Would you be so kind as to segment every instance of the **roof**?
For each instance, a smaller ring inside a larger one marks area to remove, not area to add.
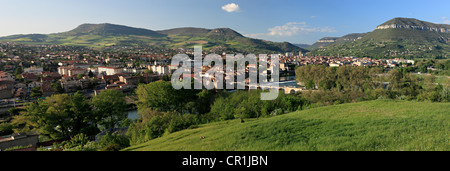
[[[51,86],[51,82],[44,82],[41,87],[42,91],[45,92],[53,92],[53,88]]]
[[[99,66],[101,67],[97,67],[99,68],[112,69],[122,69],[120,68],[115,67],[111,67]]]
[[[0,71],[0,75],[6,75],[7,74],[12,75],[12,74],[2,71]]]
[[[38,76],[34,74],[30,73],[22,73],[22,77],[25,79],[38,79]]]
[[[75,69],[70,69],[70,71],[85,71],[87,69],[79,68],[73,68]]]

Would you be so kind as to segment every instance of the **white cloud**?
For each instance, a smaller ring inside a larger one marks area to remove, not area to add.
[[[442,23],[445,24],[450,24],[450,19],[449,19],[446,17],[442,17],[443,21]]]
[[[232,3],[222,6],[222,10],[229,12],[229,13],[236,12],[240,11],[240,9],[239,5],[238,5],[234,3]]]
[[[305,23],[307,22],[289,22],[281,26],[276,26],[268,29],[269,33],[261,33],[251,34],[245,35],[249,37],[260,38],[270,36],[286,37],[291,36],[302,34],[315,33],[325,33],[338,32],[334,29],[329,27],[310,27]]]

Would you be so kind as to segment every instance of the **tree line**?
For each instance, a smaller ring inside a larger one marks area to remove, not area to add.
[[[15,128],[15,132],[36,132],[50,140],[67,140],[79,134],[84,134],[90,136],[95,135],[102,130],[112,130],[123,121],[126,119],[127,115],[126,111],[127,107],[124,94],[115,90],[105,90],[90,100],[85,97],[83,93],[77,91],[74,95],[64,94],[55,94],[50,97],[26,104],[25,107],[25,111],[19,115],[13,116],[12,123]]]
[[[449,96],[449,85],[437,83],[433,79],[434,75],[423,77],[419,75],[412,73],[408,67],[402,68],[385,69],[378,67],[370,67],[344,66],[336,68],[328,67],[320,65],[309,65],[297,68],[296,73],[297,81],[303,84],[308,89],[312,91],[304,91],[301,95],[313,103],[332,104],[368,100],[374,100],[380,98],[415,100],[427,100],[435,102],[446,102],[450,101]]]

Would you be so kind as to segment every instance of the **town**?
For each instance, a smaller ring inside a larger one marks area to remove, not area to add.
[[[171,60],[174,54],[184,53],[191,57],[195,54],[190,49],[155,49],[125,48],[114,47],[109,49],[97,50],[87,48],[55,45],[25,45],[13,43],[0,43],[0,121],[7,120],[18,113],[11,113],[11,109],[23,109],[26,103],[34,102],[56,94],[68,94],[72,95],[77,92],[82,92],[86,98],[90,99],[106,90],[117,90],[127,95],[127,104],[136,105],[136,96],[135,91],[140,84],[148,84],[159,80],[170,81],[172,74],[182,66],[180,65],[172,65]],[[280,89],[287,94],[295,94],[304,89],[303,83],[295,81],[295,69],[301,66],[314,65],[321,65],[329,67],[354,66],[381,67],[385,68],[404,67],[414,65],[414,60],[396,59],[390,59],[386,60],[366,58],[348,57],[308,56],[308,52],[288,52],[279,55],[280,75]],[[27,143],[37,142],[37,137],[32,135],[15,134],[10,137],[2,138],[1,142],[23,141]],[[202,66],[202,76],[204,76],[214,66]],[[228,53],[239,53],[237,52],[221,52],[221,57],[225,60]],[[247,90],[249,81],[246,73],[246,86]],[[250,64],[246,68],[247,74],[252,65]],[[206,56],[208,52],[203,52],[202,56]],[[234,77],[238,76],[239,72],[235,72]],[[192,73],[189,77],[194,77]]]
[[[172,54],[181,53],[192,55],[192,51],[181,49],[172,50],[150,49],[144,52],[140,49],[109,50],[111,52],[104,52],[85,48],[53,45],[44,45],[36,46],[11,43],[2,43],[0,47],[0,97],[2,107],[12,107],[43,97],[48,97],[55,93],[72,93],[82,90],[86,96],[94,96],[103,90],[110,89],[120,90],[125,93],[134,91],[138,84],[151,82],[164,79],[169,80],[171,74],[181,66],[170,65]],[[304,52],[280,54],[280,70],[281,76],[295,76],[295,67],[307,65],[323,65],[334,67],[349,65],[356,66],[367,66],[398,67],[414,65],[414,60],[396,59],[379,59],[347,57],[309,56]],[[202,67],[202,72],[204,73],[212,67]],[[222,53],[223,60],[227,53]],[[1,113],[6,114],[2,109]]]

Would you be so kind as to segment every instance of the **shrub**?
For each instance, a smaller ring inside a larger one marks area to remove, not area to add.
[[[125,135],[117,134],[107,133],[106,135],[101,138],[100,143],[101,144],[105,146],[111,144],[118,144],[121,148],[125,148],[129,146],[130,146],[130,142],[128,137]]]
[[[182,114],[166,113],[162,115],[156,115],[150,119],[136,121],[128,128],[127,134],[130,138],[130,144],[136,144],[146,142],[152,139],[160,137],[167,134],[179,131],[190,128],[194,128],[198,124],[206,123],[207,119],[202,119],[202,116],[190,114]]]
[[[14,125],[13,125],[9,123],[1,123],[0,126],[0,136],[7,135],[14,133],[13,129],[15,128]]]
[[[99,151],[118,151],[122,149],[120,145],[118,144],[109,144],[105,146]]]

